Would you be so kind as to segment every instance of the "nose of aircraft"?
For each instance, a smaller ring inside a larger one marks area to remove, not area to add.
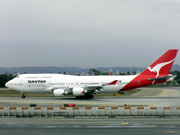
[[[13,85],[14,81],[15,80],[11,80],[6,83],[5,84],[6,87],[10,89],[13,89],[17,86]]]
[[[8,81],[5,85],[6,87],[10,86],[8,84]]]
[[[11,85],[10,85],[12,81],[11,79],[10,81],[6,82],[5,85],[8,89]]]

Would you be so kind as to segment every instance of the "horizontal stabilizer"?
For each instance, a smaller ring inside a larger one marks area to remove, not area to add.
[[[151,78],[147,80],[151,81],[158,81],[165,80],[169,80],[175,76],[171,75],[167,75],[169,76],[165,76],[156,78]]]

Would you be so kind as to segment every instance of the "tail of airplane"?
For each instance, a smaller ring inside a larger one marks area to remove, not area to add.
[[[170,49],[159,58],[153,63],[148,67],[140,74],[138,75],[129,83],[123,88],[122,87],[121,91],[125,90],[132,89],[136,88],[150,85],[155,84],[166,82],[171,76],[169,76],[169,73],[173,64],[175,60],[176,54],[177,56],[178,49]]]
[[[165,53],[153,63],[148,67],[147,68],[147,69],[142,72],[141,75],[156,75],[156,78],[160,76],[167,76],[169,73],[173,64],[178,51],[178,49],[171,49],[169,50]]]

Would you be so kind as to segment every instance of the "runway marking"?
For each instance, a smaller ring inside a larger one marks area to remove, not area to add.
[[[165,90],[164,88],[159,94],[158,96],[160,96]]]
[[[120,124],[122,125],[128,125],[128,123],[126,122],[122,123]]]

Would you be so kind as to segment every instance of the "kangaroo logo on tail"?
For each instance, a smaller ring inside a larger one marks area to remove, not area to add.
[[[171,61],[158,64],[152,68],[153,67],[150,67],[146,68],[150,70],[150,72],[154,72],[157,73],[156,78],[159,76],[159,71],[160,73],[161,68],[173,62],[174,60],[175,59],[171,60]],[[155,81],[154,80],[152,84],[154,84]]]

